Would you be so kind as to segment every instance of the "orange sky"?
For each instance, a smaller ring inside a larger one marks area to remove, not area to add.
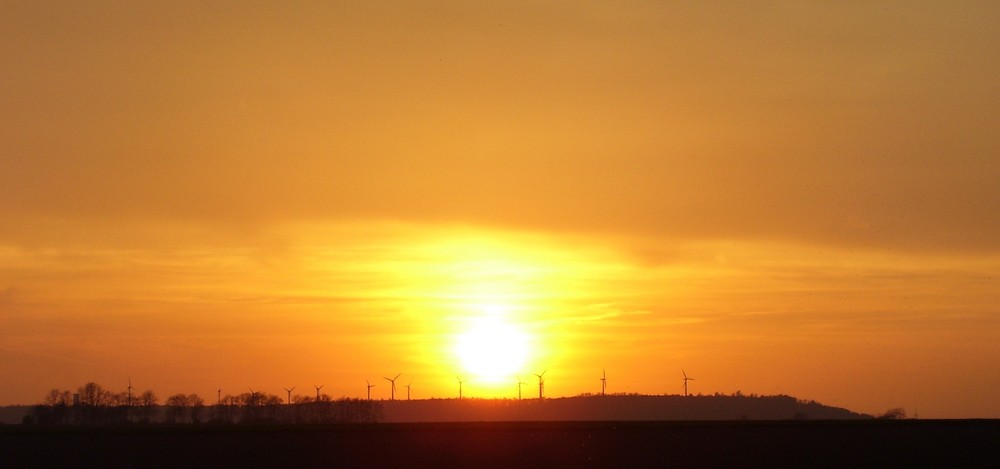
[[[331,396],[364,396],[366,380],[378,381],[373,396],[388,397],[387,377],[401,372],[418,398],[457,395],[456,374],[468,374],[454,348],[461,335],[484,317],[498,317],[523,335],[521,380],[545,369],[550,397],[600,391],[600,370],[607,368],[609,392],[682,393],[681,368],[694,377],[692,392],[784,393],[874,414],[899,405],[923,417],[1000,417],[1000,184],[1000,29],[1000,7],[990,2],[766,3],[750,6],[694,2],[509,2],[489,6],[466,2],[296,2],[296,6],[257,2],[169,2],[7,2],[0,13],[0,357],[0,404],[35,403],[52,387],[73,388],[89,380],[124,389],[128,378],[161,394],[269,391],[323,384]],[[514,396],[516,377],[500,385],[469,378],[466,396]]]

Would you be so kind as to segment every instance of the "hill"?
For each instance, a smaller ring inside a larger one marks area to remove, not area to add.
[[[535,399],[518,400],[502,399],[443,399],[382,401],[381,422],[449,422],[472,421],[661,421],[684,420],[777,420],[800,419],[835,420],[871,418],[845,409],[822,405],[813,401],[802,401],[790,396],[754,396],[734,395],[692,396],[608,395],[604,396],[582,396],[539,400]]]
[[[872,418],[865,415],[811,401],[802,401],[790,396],[737,395],[690,396],[668,395],[590,395],[545,399],[442,399],[379,401],[349,399],[288,405],[277,401],[266,404],[243,404],[208,406],[32,406],[13,406],[0,408],[0,424],[18,424],[26,419],[41,425],[68,424],[107,425],[139,422],[189,424],[205,423],[278,424],[461,422],[602,421],[715,421],[754,420],[847,420]]]

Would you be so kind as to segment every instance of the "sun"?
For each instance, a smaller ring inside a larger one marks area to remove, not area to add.
[[[528,337],[525,333],[506,321],[501,316],[491,315],[474,319],[467,330],[458,336],[455,346],[455,352],[465,371],[481,382],[497,383],[508,379],[521,369],[528,355]]]

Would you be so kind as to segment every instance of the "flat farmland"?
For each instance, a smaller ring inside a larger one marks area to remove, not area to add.
[[[0,446],[3,467],[359,467],[630,467],[643,466],[672,467],[740,466],[795,467],[982,467],[994,465],[993,449],[1000,441],[1000,420],[918,420],[884,421],[857,421],[622,422],[495,422],[384,424],[320,426],[141,426],[102,428],[55,428],[0,426]]]

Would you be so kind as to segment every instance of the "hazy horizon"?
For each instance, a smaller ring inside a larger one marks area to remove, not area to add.
[[[214,397],[217,389],[258,389],[282,396],[282,387],[321,385],[330,396],[364,397],[366,379],[388,397],[386,377],[402,373],[422,397],[453,395],[462,375],[469,396],[504,398],[547,368],[546,396],[599,392],[602,369],[608,372],[608,392],[682,393],[681,369],[693,377],[691,393],[785,394],[873,415],[898,406],[926,418],[1000,417],[1000,138],[1000,3],[890,1],[866,3],[768,1],[753,5],[694,2],[368,2],[224,3],[179,1],[7,2],[0,18],[0,236],[0,405],[38,403],[50,388],[73,388],[89,381],[123,391],[130,376],[138,389]]]

